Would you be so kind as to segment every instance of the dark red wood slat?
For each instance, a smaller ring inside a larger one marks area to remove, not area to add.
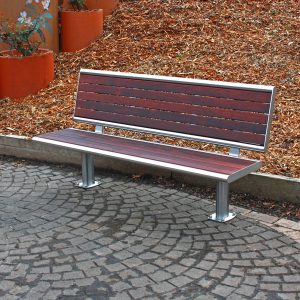
[[[253,164],[253,162],[247,160],[217,155],[210,153],[199,152],[188,149],[175,148],[164,145],[153,144],[137,141],[102,135],[96,135],[93,133],[77,131],[77,130],[68,129],[52,133],[40,135],[39,137],[89,147],[112,152],[130,155],[148,159],[170,163],[218,173],[230,175],[244,168]]]
[[[248,90],[244,89],[218,87],[181,83],[166,82],[155,80],[148,80],[129,78],[115,77],[111,76],[99,75],[93,75],[81,74],[80,79],[80,83],[94,83],[104,85],[116,86],[123,87],[135,88],[147,90],[154,90],[178,93],[182,93],[194,95],[198,95],[216,97],[235,99],[266,103],[270,103],[271,93],[269,92]]]
[[[226,98],[219,98],[202,96],[194,95],[186,95],[182,93],[173,93],[157,91],[145,90],[141,90],[133,88],[126,88],[120,87],[80,83],[78,90],[81,93],[88,92],[92,92],[102,94],[106,94],[118,96],[124,96],[137,98],[141,99],[158,100],[161,102],[165,101],[170,102],[198,105],[213,107],[234,109],[237,110],[255,112],[268,113],[270,105],[266,103],[254,102],[243,100],[234,100]]]
[[[138,99],[129,97],[106,95],[97,94],[91,93],[85,93],[79,92],[77,100],[89,101],[88,100],[119,104],[127,106],[136,106],[156,109],[168,111],[172,111],[180,113],[185,113],[208,117],[212,117],[235,120],[243,121],[252,123],[265,124],[267,123],[268,117],[267,115],[259,113],[251,113],[242,111],[242,112],[234,110],[218,108],[197,106],[183,103],[177,103],[163,102],[151,100]]]
[[[192,105],[184,103],[174,103],[170,102],[162,101],[139,99],[131,97],[117,96],[105,94],[101,94],[82,92],[78,92],[78,99],[87,100],[91,100],[107,102],[114,103],[124,103],[124,105],[128,104],[129,106],[138,103],[138,106],[148,108],[155,108],[163,110],[171,111],[175,111],[185,113],[191,113],[206,116],[216,117],[250,122],[262,124],[266,124],[268,119],[268,115],[266,114],[253,112],[234,110],[236,109],[227,109],[215,107],[211,107],[196,105]]]
[[[258,145],[263,145],[264,141],[264,135],[260,135],[251,133],[237,132],[238,131],[220,129],[212,128],[205,127],[197,125],[192,125],[166,121],[157,120],[141,117],[122,115],[119,114],[106,112],[89,110],[88,109],[76,108],[75,115],[80,117],[118,123],[157,129],[182,133],[194,135],[199,135],[203,136],[231,141],[247,143]]]
[[[218,128],[234,130],[244,132],[251,132],[260,134],[264,134],[266,130],[266,126],[259,124],[243,122],[231,120],[215,118],[207,117],[203,117],[195,115],[179,113],[170,111],[165,111],[154,109],[146,109],[143,107],[130,107],[122,105],[92,101],[77,100],[77,107],[80,108],[110,112],[112,112],[124,115],[139,116],[148,118],[155,119],[178,122],[182,123],[199,125]]]
[[[100,148],[96,141],[91,138],[81,137],[80,136],[80,140],[71,138],[64,137],[65,142],[67,138],[68,143],[84,145],[89,147],[118,153],[125,154],[137,157],[150,159],[158,161],[167,162],[180,165],[194,167],[197,165],[197,168],[204,169],[208,169],[214,172],[219,172],[223,174],[230,174],[236,172],[236,167],[230,167],[224,164],[218,164],[214,161],[209,161],[206,159],[200,159],[193,156],[191,159],[185,152],[185,156],[179,157],[177,152],[175,157],[171,148],[166,152],[163,148],[158,152],[153,151],[150,146],[149,148],[141,147],[137,147],[129,146],[128,143],[120,144],[105,144],[101,139],[101,145]]]
[[[137,148],[140,153],[140,155],[155,156],[159,153],[159,155],[164,155],[168,156],[172,155],[177,158],[178,152],[182,150],[180,148],[172,147],[162,144],[156,144],[121,138],[113,136],[101,135],[101,146],[97,145],[98,138],[95,138],[95,134],[90,132],[83,131],[79,131],[76,135],[76,137],[80,143],[92,145],[93,147],[98,148],[99,147],[106,150],[117,149],[119,146],[118,151],[125,151],[126,148],[129,154],[134,152]],[[236,170],[236,163],[235,158],[225,156],[226,159],[224,161],[224,156],[217,155],[213,161],[209,161],[209,165],[215,165],[219,168],[221,167],[231,172]],[[197,151],[194,150],[190,151],[184,151],[184,158],[188,159],[197,163],[202,163],[206,164],[208,159],[211,159],[212,153],[201,152],[201,155],[197,155]],[[73,138],[74,134],[72,131],[71,134],[64,132],[65,141],[69,141],[69,138]],[[239,166],[246,166],[250,163],[247,159],[242,162],[239,162]],[[145,144],[141,152],[142,144],[140,143]]]

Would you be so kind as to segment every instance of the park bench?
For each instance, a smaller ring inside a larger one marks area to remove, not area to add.
[[[260,168],[261,162],[256,160],[240,157],[240,149],[263,151],[267,148],[275,95],[275,88],[271,86],[234,83],[160,76],[82,69],[80,72],[74,116],[76,121],[89,123],[95,125],[95,131],[88,131],[70,128],[50,133],[38,135],[34,140],[80,151],[82,155],[82,181],[80,186],[84,188],[92,187],[98,184],[94,177],[94,155],[100,155],[188,173],[215,179],[217,180],[216,211],[209,219],[225,223],[236,215],[229,212],[229,184]],[[151,133],[225,146],[229,148],[229,155],[190,149],[151,142],[103,134],[103,126],[127,129],[145,133]]]

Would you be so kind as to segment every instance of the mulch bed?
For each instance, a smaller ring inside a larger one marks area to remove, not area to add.
[[[43,90],[37,95],[27,97],[20,102],[7,99],[0,100],[0,133],[32,136],[38,134],[68,127],[86,128],[86,125],[76,124],[72,119],[74,107],[74,96],[79,68],[88,68],[165,75],[215,80],[272,85],[277,87],[276,104],[269,149],[266,154],[259,154],[247,151],[242,152],[250,157],[262,160],[264,164],[260,171],[300,178],[300,102],[299,98],[300,68],[299,1],[271,0],[218,0],[214,1],[180,0],[128,0],[122,2],[114,14],[106,18],[104,35],[86,49],[76,53],[59,53],[56,58],[56,78],[49,88]],[[112,129],[106,129],[111,133],[158,141],[201,149],[211,149],[215,147],[194,142],[148,135],[138,135],[131,132]]]

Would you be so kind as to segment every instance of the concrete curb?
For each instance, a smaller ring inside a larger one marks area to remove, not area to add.
[[[231,190],[237,192],[248,193],[260,198],[269,198],[278,201],[287,201],[296,203],[300,203],[300,179],[268,174],[256,173],[252,173],[247,176],[235,182],[230,185]],[[76,165],[81,165],[81,157],[80,153],[73,150],[65,149],[55,146],[31,140],[23,136],[5,135],[0,135],[0,154],[14,156],[20,158],[24,158],[45,161],[55,163],[62,163]],[[145,174],[158,175],[167,177],[171,177],[181,182],[192,184],[198,186],[208,185],[209,186],[215,186],[216,181],[198,176],[185,174],[147,166],[122,160],[102,157],[97,156],[96,159],[96,167],[108,171],[115,171],[128,174]]]

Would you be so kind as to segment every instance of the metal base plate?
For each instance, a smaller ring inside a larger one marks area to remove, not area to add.
[[[99,181],[95,181],[93,184],[86,186],[87,185],[83,185],[82,181],[79,182],[75,184],[75,185],[81,188],[87,189],[92,188],[101,184],[100,183]]]
[[[222,219],[218,219],[216,216],[216,213],[215,213],[209,216],[209,218],[210,220],[218,222],[222,222],[223,223],[231,220],[236,217],[236,213],[229,213],[228,216]]]

